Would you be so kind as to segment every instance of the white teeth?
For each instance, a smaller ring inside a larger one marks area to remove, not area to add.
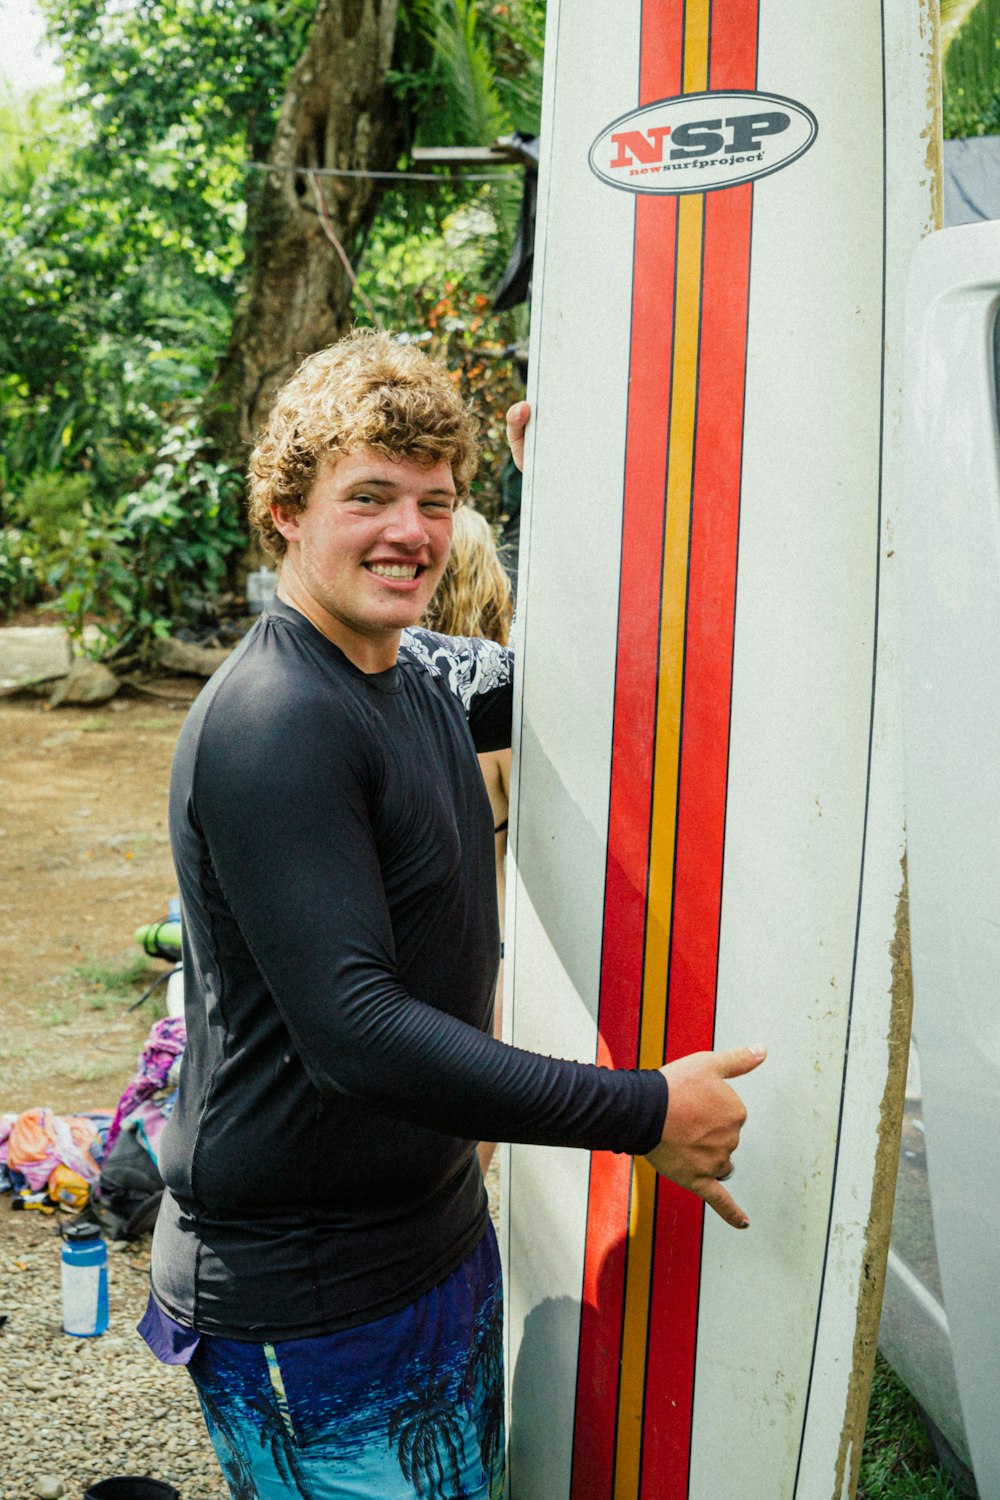
[[[391,578],[413,580],[417,574],[417,565],[405,565],[399,564],[389,565],[369,564],[370,571],[380,576]]]

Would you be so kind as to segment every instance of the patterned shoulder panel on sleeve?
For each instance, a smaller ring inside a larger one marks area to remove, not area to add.
[[[432,675],[444,678],[451,692],[460,698],[467,713],[474,698],[507,686],[511,682],[513,671],[513,651],[487,639],[446,636],[418,628],[404,630],[401,641],[401,650],[418,666]]]

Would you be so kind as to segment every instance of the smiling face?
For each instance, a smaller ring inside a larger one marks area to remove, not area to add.
[[[419,621],[444,570],[450,546],[456,490],[450,465],[442,460],[429,469],[406,459],[394,460],[364,448],[322,464],[304,510],[294,513],[276,505],[272,507],[273,522],[288,546],[281,566],[279,596],[302,612],[363,671],[381,671],[394,664],[401,630]]]

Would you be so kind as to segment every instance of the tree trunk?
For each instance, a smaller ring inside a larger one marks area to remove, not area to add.
[[[276,390],[306,355],[338,339],[352,323],[352,286],[318,211],[312,181],[292,168],[336,168],[362,172],[394,168],[402,137],[400,111],[384,79],[392,55],[398,0],[321,0],[307,46],[290,75],[269,160],[279,169],[262,175],[264,184],[249,189],[249,274],[247,291],[236,311],[231,338],[209,396],[206,425],[225,457],[242,464]],[[383,192],[384,182],[362,176],[320,178],[329,219],[352,264],[356,262]]]

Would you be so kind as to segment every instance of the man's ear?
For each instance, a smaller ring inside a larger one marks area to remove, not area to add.
[[[273,503],[270,507],[270,511],[275,527],[288,543],[299,539],[299,520],[300,512],[292,511],[277,503]]]

